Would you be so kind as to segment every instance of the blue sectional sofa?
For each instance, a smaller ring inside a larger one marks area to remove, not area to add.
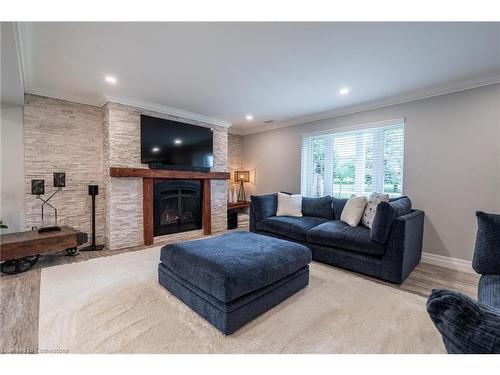
[[[427,302],[427,309],[432,320],[441,334],[448,353],[453,354],[500,354],[500,215],[478,211],[476,214],[478,222],[478,229],[472,266],[476,272],[482,275],[478,287],[478,301],[460,293],[444,289],[433,290]]]
[[[339,220],[347,199],[336,199],[328,196],[319,198],[302,198],[302,217],[276,216],[277,206],[277,194],[251,196],[250,227],[251,232],[301,243],[308,247],[312,252],[312,259],[395,283],[402,283],[419,262],[421,257],[424,217],[424,212],[412,209],[411,202],[407,197],[403,197],[380,203],[377,207],[372,229],[362,226],[352,227]]]

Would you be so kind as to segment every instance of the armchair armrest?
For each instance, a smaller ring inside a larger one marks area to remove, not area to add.
[[[427,302],[427,310],[436,327],[441,334],[448,353],[459,354],[500,354],[500,310],[488,306],[474,300],[460,293],[451,291],[439,290],[433,290]]]

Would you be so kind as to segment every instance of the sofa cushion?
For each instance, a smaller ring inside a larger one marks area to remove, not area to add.
[[[500,274],[500,215],[496,214],[491,214],[480,211],[476,212],[478,225],[478,229],[476,237],[475,250],[472,263],[474,270],[480,274]]]
[[[461,354],[484,354],[500,353],[500,310],[491,307],[476,301],[460,293],[440,289],[433,290],[427,302],[427,310],[436,327],[441,334],[448,353]]]
[[[273,233],[289,238],[304,242],[306,241],[306,234],[309,229],[328,221],[327,219],[305,216],[301,217],[279,216],[273,216],[256,223],[257,230]]]
[[[385,246],[379,243],[370,240],[370,230],[364,226],[352,227],[345,223],[339,220],[335,220],[324,223],[313,228],[307,232],[307,241],[312,244],[339,248],[373,256],[382,256],[385,251]]]
[[[334,213],[332,204],[333,200],[330,196],[323,196],[325,197],[314,198],[302,197],[302,213],[304,216],[317,217],[332,220],[334,219]]]
[[[347,198],[333,198],[333,204],[334,216],[334,220],[340,220],[342,212],[348,200]]]
[[[239,231],[203,239],[172,244],[164,246],[161,250],[160,262],[176,275],[199,288],[220,301],[227,303],[256,290],[264,287],[284,278],[301,269],[311,262],[311,251],[306,247],[300,244],[243,231]]]
[[[268,217],[275,216],[277,209],[277,195],[275,192],[274,194],[262,195],[251,195],[250,200],[251,198],[251,208],[255,216],[257,222],[262,220]]]
[[[376,215],[375,215],[370,233],[370,239],[381,244],[387,243],[394,218],[408,214],[412,211],[412,205],[410,199],[405,196],[398,199],[387,202],[380,202],[377,206]]]
[[[405,215],[411,212],[412,210],[412,204],[410,199],[406,196],[402,196],[397,199],[390,201],[389,204],[394,211],[395,213],[395,217],[397,217]]]
[[[487,305],[495,308],[500,309],[500,274],[495,275],[483,275],[480,279],[478,287],[478,301]]]

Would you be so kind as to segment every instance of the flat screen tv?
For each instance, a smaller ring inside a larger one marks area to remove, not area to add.
[[[179,122],[170,120],[141,115],[141,162],[148,164],[152,168],[208,171],[213,165],[213,133],[212,129]]]

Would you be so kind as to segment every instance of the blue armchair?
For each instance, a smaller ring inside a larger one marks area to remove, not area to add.
[[[460,293],[447,290],[433,290],[427,302],[427,311],[442,336],[447,351],[451,354],[500,354],[500,215],[486,213],[478,211],[476,215],[478,220],[478,229],[473,260],[473,267],[476,272],[482,275],[478,287],[478,302]]]

